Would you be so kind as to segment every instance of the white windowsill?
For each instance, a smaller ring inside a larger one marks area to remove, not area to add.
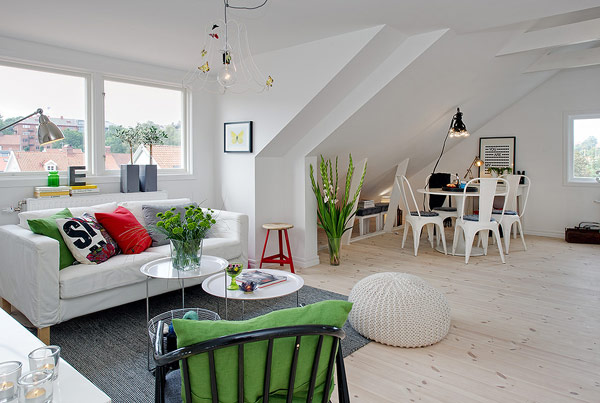
[[[14,176],[0,176],[0,188],[26,187],[39,186],[45,186],[47,183],[47,175],[29,176],[16,175]],[[85,181],[90,184],[95,184],[120,183],[120,174],[108,174],[110,175],[98,176],[86,176]],[[159,183],[163,181],[184,181],[195,180],[198,178],[194,175],[185,173],[163,174],[159,173],[158,178]],[[67,181],[67,175],[60,175],[61,185],[65,185]]]

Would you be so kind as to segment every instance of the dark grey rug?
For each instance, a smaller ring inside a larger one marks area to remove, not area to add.
[[[128,304],[70,320],[52,327],[51,334],[51,343],[61,346],[63,358],[101,389],[116,403],[148,403],[154,401],[154,376],[147,371],[147,336],[145,324],[146,314],[145,299]],[[296,306],[296,294],[276,299],[246,302],[244,318],[250,318],[276,310]],[[221,317],[225,317],[223,300],[205,293],[200,286],[185,288],[186,307],[198,307],[220,312]],[[150,298],[150,317],[181,307],[181,295],[179,291]],[[307,286],[299,290],[299,303],[309,304],[328,299],[347,300],[347,296]],[[346,337],[341,344],[344,357],[367,344],[369,340],[364,338],[347,323],[344,327]],[[240,319],[242,312],[241,302],[235,301],[228,304],[228,319]]]

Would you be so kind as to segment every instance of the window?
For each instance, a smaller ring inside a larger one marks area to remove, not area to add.
[[[52,159],[57,170],[66,171],[69,165],[79,165],[86,166],[84,122],[80,128],[75,124],[74,129],[64,125],[68,120],[85,121],[87,113],[86,100],[86,92],[87,82],[85,77],[63,73],[0,65],[0,128],[30,114],[41,107],[46,115],[64,132],[65,140],[42,146],[38,143],[37,133],[39,116],[35,115],[0,133],[0,147],[14,150],[14,158],[2,167],[2,172],[46,172],[45,166]]]
[[[105,170],[118,170],[120,165],[130,163],[132,156],[134,164],[148,164],[150,160],[150,147],[143,144],[135,144],[131,151],[129,144],[124,143],[115,136],[119,129],[128,128],[139,128],[155,126],[166,134],[162,145],[153,145],[152,150],[153,164],[157,165],[159,170],[184,168],[183,159],[183,132],[182,128],[184,105],[184,96],[183,90],[179,89],[137,84],[108,80],[104,82],[105,104]]]
[[[568,182],[595,183],[595,178],[600,175],[600,114],[588,114],[584,115],[573,115],[568,117],[568,136],[567,141],[568,145],[567,166]]]

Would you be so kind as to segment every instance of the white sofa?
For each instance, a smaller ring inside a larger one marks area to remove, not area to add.
[[[49,338],[49,327],[72,318],[145,298],[146,294],[145,277],[139,270],[142,265],[150,261],[170,255],[170,245],[152,247],[137,255],[117,255],[98,265],[76,264],[59,271],[59,245],[57,240],[31,232],[27,223],[27,219],[47,217],[63,209],[62,208],[19,213],[20,225],[0,225],[0,293],[4,308],[13,306],[28,318],[44,338]],[[216,223],[213,227],[211,237],[204,240],[203,254],[221,257],[232,262],[240,262],[247,266],[248,254],[248,217],[244,214],[215,210]],[[111,203],[88,207],[77,207],[69,208],[74,216],[79,216],[85,212],[113,212],[119,204],[126,207],[144,224],[142,205],[172,205],[188,203],[190,199],[170,199],[170,200]],[[152,296],[181,288],[177,280],[150,279],[148,292]],[[200,284],[203,278],[185,281],[185,287]]]

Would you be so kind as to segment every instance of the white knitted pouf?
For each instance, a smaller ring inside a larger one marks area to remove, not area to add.
[[[388,273],[375,274],[364,278],[355,285],[350,293],[348,300],[354,303],[349,316],[349,321],[353,328],[366,338],[388,345],[404,347],[422,347],[436,343],[444,338],[448,334],[450,323],[450,309],[446,297],[439,291],[417,276],[403,273]]]

